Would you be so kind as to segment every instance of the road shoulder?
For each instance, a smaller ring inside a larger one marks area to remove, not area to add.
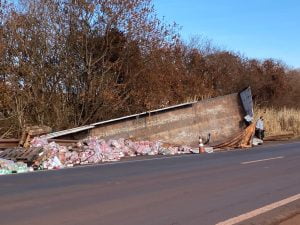
[[[290,225],[296,225],[300,224],[300,199],[296,201],[291,203],[287,205],[280,207],[268,212],[237,224],[238,225]],[[299,221],[299,223],[295,224],[294,223],[295,220]]]

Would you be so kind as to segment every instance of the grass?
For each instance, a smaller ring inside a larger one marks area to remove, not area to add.
[[[255,107],[254,112],[255,110],[255,122],[261,115],[264,117],[266,133],[266,136],[278,135],[290,133],[294,133],[295,138],[296,137],[300,137],[300,109],[293,109],[283,108],[279,109],[271,108],[263,108]]]

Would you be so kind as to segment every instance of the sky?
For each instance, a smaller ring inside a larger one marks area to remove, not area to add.
[[[201,36],[211,40],[216,45],[227,50],[232,50],[240,53],[250,58],[256,58],[261,59],[272,58],[281,60],[289,66],[293,68],[300,68],[300,0],[153,0],[154,6],[159,17],[164,19],[168,23],[176,22],[181,28],[180,33],[183,39],[187,41],[192,37],[197,36]]]

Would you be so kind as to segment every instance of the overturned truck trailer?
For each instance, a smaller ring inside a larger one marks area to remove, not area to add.
[[[211,143],[217,144],[238,133],[245,128],[244,118],[246,115],[253,116],[253,107],[251,89],[248,88],[241,92],[197,102],[192,102],[173,106],[165,108],[105,121],[96,123],[90,125],[53,133],[43,136],[49,139],[83,139],[89,136],[96,136],[105,139],[114,139],[121,138],[139,140],[160,140],[167,143],[178,145],[185,145],[196,146],[200,135],[204,137],[211,133]]]

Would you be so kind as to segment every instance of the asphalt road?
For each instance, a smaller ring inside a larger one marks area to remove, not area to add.
[[[133,161],[86,167],[6,176],[0,176],[0,225],[14,225],[18,224],[27,225],[66,225],[88,225],[92,224],[117,225],[208,225],[217,223],[300,193],[300,142],[269,146],[265,146],[248,150],[218,153],[203,155],[188,155],[177,157]]]

